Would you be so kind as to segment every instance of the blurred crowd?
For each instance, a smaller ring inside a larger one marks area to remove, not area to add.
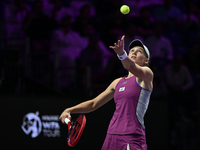
[[[59,82],[59,86],[63,92],[69,91],[76,81],[76,90],[87,92],[88,88],[105,87],[115,78],[126,75],[127,73],[114,53],[108,47],[125,35],[125,50],[128,50],[129,43],[134,39],[140,39],[150,49],[150,66],[154,73],[154,89],[152,95],[152,100],[166,100],[169,102],[171,125],[170,143],[174,149],[187,149],[192,145],[189,137],[195,132],[197,119],[200,94],[199,95],[200,85],[200,3],[198,0],[149,0],[102,0],[5,0],[0,3],[2,10],[0,15],[1,23],[1,39],[6,39],[6,46],[11,47],[21,44],[18,40],[28,38],[30,58],[32,63],[42,60],[39,64],[40,67],[46,63],[49,65],[48,69],[41,71],[41,74],[57,72]],[[130,7],[130,13],[126,15],[121,14],[119,10],[124,3]]]

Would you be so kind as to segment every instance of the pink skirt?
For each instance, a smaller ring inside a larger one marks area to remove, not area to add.
[[[101,150],[147,150],[146,138],[143,136],[131,134],[127,135],[123,135],[107,134]]]

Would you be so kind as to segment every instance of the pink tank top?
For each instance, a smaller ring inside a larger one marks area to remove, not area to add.
[[[137,83],[136,78],[135,76],[130,77],[132,78],[127,78],[126,80],[124,76],[117,84],[115,89],[114,100],[116,105],[116,109],[110,122],[107,133],[110,134],[132,134],[145,135],[144,116],[148,107],[151,91],[147,90],[143,88]]]

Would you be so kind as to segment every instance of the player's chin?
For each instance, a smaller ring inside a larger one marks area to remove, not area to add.
[[[135,64],[140,65],[141,65],[141,62],[134,60]]]
[[[133,58],[132,56],[131,60],[133,60],[136,64],[136,58]]]

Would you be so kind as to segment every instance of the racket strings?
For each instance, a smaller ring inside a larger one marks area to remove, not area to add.
[[[68,132],[68,136],[67,141],[68,145],[72,147],[76,145],[80,138],[82,134],[85,127],[86,121],[86,117],[84,115],[80,115],[77,119],[76,117],[76,120],[71,122],[70,130]]]
[[[76,139],[78,135],[81,128],[82,122],[83,122],[83,118],[81,117],[77,118],[77,119],[74,123],[71,130],[69,137],[70,139],[70,143],[73,143]]]

